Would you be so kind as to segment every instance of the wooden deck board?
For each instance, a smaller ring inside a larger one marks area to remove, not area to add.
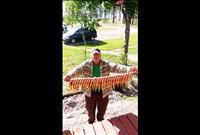
[[[117,133],[114,128],[111,122],[107,120],[103,120],[102,123],[103,126],[107,135],[117,135]]]
[[[94,130],[96,135],[106,135],[106,133],[103,127],[101,122],[95,122],[97,123],[93,123]]]
[[[83,126],[84,132],[85,130],[85,135],[95,135],[95,132],[92,124],[87,124]]]
[[[119,135],[128,135],[127,131],[126,130],[122,124],[121,124],[120,120],[116,117],[115,118],[111,118],[110,120],[113,125],[115,129],[118,134]]]
[[[122,115],[118,117],[122,124],[125,128],[128,133],[128,134],[133,135],[137,135],[137,130],[135,128],[130,122],[126,116],[127,115]]]
[[[127,116],[129,120],[135,128],[137,131],[138,129],[138,120],[136,116],[134,114],[130,113],[125,116]]]
[[[86,124],[82,127],[76,128],[74,128],[72,132],[73,134],[74,135],[137,135],[138,133],[138,120],[137,116],[131,113],[127,113],[129,114],[118,116],[119,117],[115,117],[105,120],[104,120],[100,122],[96,122],[92,124]]]
[[[77,127],[79,128],[74,128],[73,131],[73,135],[85,135],[85,134],[82,127]]]

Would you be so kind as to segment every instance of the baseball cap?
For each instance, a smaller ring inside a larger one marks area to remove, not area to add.
[[[100,49],[96,48],[94,49],[92,49],[91,53],[94,54],[98,53],[98,54],[102,53],[100,51]]]

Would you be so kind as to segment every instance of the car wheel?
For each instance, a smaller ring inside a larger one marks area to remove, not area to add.
[[[76,41],[77,40],[73,39],[70,41],[74,44]]]
[[[94,37],[91,37],[91,40],[94,40]]]

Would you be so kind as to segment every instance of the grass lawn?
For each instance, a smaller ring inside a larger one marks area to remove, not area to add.
[[[65,74],[78,65],[82,62],[84,61],[84,54],[85,46],[83,45],[70,46],[66,45],[63,44],[63,74]],[[98,47],[96,48],[98,48],[105,51],[106,50],[119,52],[123,52],[123,47],[122,49],[123,42],[123,38],[119,39],[114,39],[102,41],[100,41],[98,45],[94,44],[87,44],[86,47],[87,52],[86,53],[86,58],[89,59],[90,57],[90,49]],[[135,34],[131,34],[129,49],[129,54],[137,54],[137,35]],[[117,63],[119,63],[119,56],[107,54],[102,54],[102,58]],[[128,64],[135,64],[134,62],[128,61]]]
[[[123,51],[123,48],[122,48],[124,44],[125,40],[124,42],[124,38],[119,38],[117,39],[111,39],[103,41],[98,41],[98,45],[97,45],[93,43],[88,43],[86,44],[86,48],[89,49],[97,47],[102,50],[113,51],[119,51],[119,50]],[[129,43],[129,53],[132,54],[137,54],[138,50],[137,52],[137,34],[135,33],[131,33]],[[83,44],[79,44],[75,46],[75,47],[84,49],[85,47],[85,45]]]
[[[77,66],[84,61],[84,49],[80,48],[73,47],[69,46],[63,45],[63,75],[64,75],[75,67]],[[119,56],[108,54],[102,54],[102,58],[116,63],[119,63]],[[90,57],[90,51],[87,51],[86,54],[86,58],[89,59]],[[129,60],[128,63],[130,65],[135,64],[133,65],[137,64]]]

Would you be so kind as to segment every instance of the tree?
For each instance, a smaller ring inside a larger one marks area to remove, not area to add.
[[[119,11],[119,20],[117,21],[121,21],[121,10],[122,10],[120,5],[118,9]]]
[[[95,15],[97,7],[102,4],[104,5],[103,7],[108,10],[109,9],[113,9],[117,7],[115,6],[121,6],[123,15],[125,22],[125,44],[123,45],[124,51],[124,55],[126,56],[126,60],[124,64],[127,65],[128,49],[129,44],[130,28],[132,18],[134,21],[134,17],[138,10],[138,0],[78,0],[74,1],[67,1],[75,4],[65,6],[68,8],[67,11],[69,13],[65,20],[67,24],[81,23],[81,25],[87,26],[92,29],[93,28],[98,27],[100,26],[98,22],[101,20],[96,19]]]
[[[85,27],[87,27],[92,30],[92,29],[96,29],[101,26],[100,25],[99,23],[100,19],[98,19],[98,17],[96,7],[100,4],[94,1],[88,0],[87,1],[85,0],[81,1],[77,0],[78,1],[66,1],[66,9],[67,13],[64,17],[64,22],[69,25],[73,25],[72,26],[78,23],[79,24],[80,24],[82,28]],[[85,46],[85,55],[84,60],[86,60],[86,45],[84,33],[82,33],[83,38]]]
[[[117,5],[118,5],[122,6],[122,10],[123,16],[125,20],[125,45],[123,46],[124,50],[124,54],[126,58],[125,59],[125,63],[123,64],[127,65],[128,49],[129,44],[130,30],[131,21],[134,17],[134,16],[138,9],[138,1],[136,0],[117,0]]]
[[[98,19],[97,10],[96,8],[99,4],[97,2],[89,0],[88,1],[84,0],[82,1],[77,0],[75,1],[67,1],[66,3],[66,7],[67,13],[64,17],[64,22],[69,25],[73,25],[72,26],[78,23],[79,24],[82,26],[87,27],[90,29],[96,29],[101,26],[100,25],[99,23],[100,19]]]
[[[98,0],[102,2],[106,2],[110,3],[110,4],[113,8],[117,6],[117,5],[121,7],[119,8],[122,8],[123,17],[125,21],[125,43],[123,47],[124,49],[124,54],[123,54],[125,61],[123,64],[127,65],[128,49],[129,44],[130,30],[131,20],[135,20],[134,19],[135,14],[137,14],[138,8],[138,0]]]
[[[116,2],[112,0],[111,1],[107,1],[103,2],[103,7],[105,12],[113,11],[112,12],[112,23],[114,23],[115,19],[116,3]]]

